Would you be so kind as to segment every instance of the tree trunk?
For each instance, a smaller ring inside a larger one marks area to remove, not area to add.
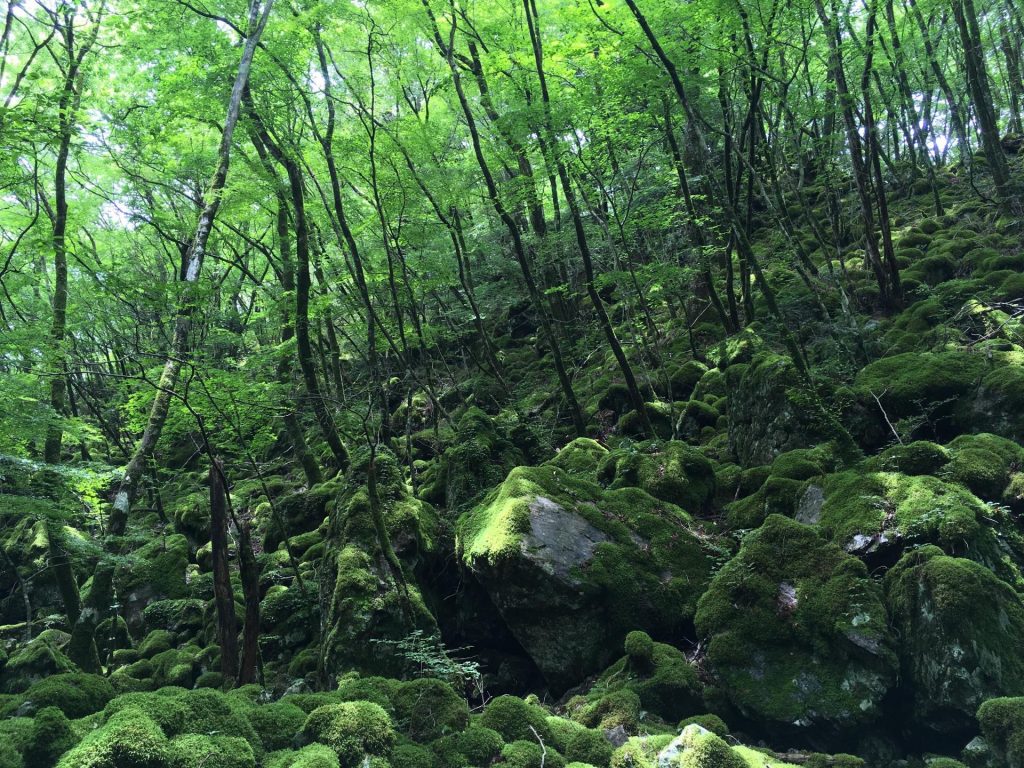
[[[217,636],[220,649],[220,670],[226,682],[234,680],[238,675],[238,633],[233,590],[230,575],[227,500],[220,467],[211,463],[209,475],[214,596],[217,616]]]

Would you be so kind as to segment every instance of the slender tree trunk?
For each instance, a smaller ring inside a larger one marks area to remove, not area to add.
[[[213,566],[213,583],[217,620],[217,636],[220,649],[220,670],[226,682],[235,680],[238,675],[238,632],[233,589],[230,574],[227,501],[226,497],[227,491],[223,484],[220,467],[211,464],[209,475],[211,522],[211,539]]]
[[[645,433],[650,438],[656,437],[645,403],[631,366],[622,348],[595,284],[595,273],[590,249],[579,207],[568,171],[560,156],[556,154],[552,157],[561,185],[561,189],[571,216],[578,247],[583,262],[587,293],[593,306],[603,332],[622,373],[633,407],[639,416]],[[557,143],[551,113],[550,97],[544,69],[542,41],[538,24],[536,7],[533,0],[523,0],[524,8],[533,49],[536,71],[539,81],[544,113],[545,129],[551,151],[557,153]]]
[[[239,686],[254,682],[259,664],[260,606],[260,569],[254,553],[249,520],[243,518],[238,521],[238,552],[241,581],[245,610],[241,662],[238,678]]]
[[[183,361],[188,357],[188,343],[194,313],[199,303],[197,289],[208,241],[219,207],[228,172],[233,135],[240,111],[243,91],[247,83],[254,53],[271,11],[274,0],[250,0],[246,38],[229,102],[218,153],[218,165],[211,181],[188,255],[184,290],[178,307],[171,349],[165,363],[143,435],[127,467],[114,499],[107,527],[108,548],[125,533],[132,505],[137,495],[141,479],[158,441],[168,414],[171,398]],[[68,656],[88,672],[99,668],[94,638],[95,628],[112,603],[114,564],[108,556],[96,566],[88,601],[73,629],[68,649]]]

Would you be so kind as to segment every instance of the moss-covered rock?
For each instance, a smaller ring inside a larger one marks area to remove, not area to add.
[[[80,673],[64,673],[45,678],[32,685],[24,695],[23,701],[36,709],[55,707],[72,719],[80,718],[103,709],[114,696],[114,691],[109,681],[99,675]]]
[[[169,760],[171,768],[256,768],[256,758],[250,745],[243,739],[238,737],[200,734],[186,734],[174,738],[169,744]]]
[[[414,497],[393,454],[380,453],[374,461],[377,497],[375,504],[368,489],[369,455],[355,456],[348,477],[348,489],[339,499],[331,517],[321,590],[328,597],[321,652],[322,667],[332,676],[352,670],[369,673],[388,672],[397,676],[405,672],[408,661],[386,652],[386,648],[370,642],[371,638],[401,640],[414,631],[436,632],[436,621],[424,602],[414,577],[414,569],[431,556],[437,537],[437,517],[430,505]]]
[[[80,744],[65,754],[58,764],[58,768],[171,768],[169,742],[157,724],[139,709],[127,707],[115,714],[100,728],[86,735]]]
[[[420,678],[401,684],[397,689],[393,697],[396,720],[399,730],[416,742],[427,743],[448,734],[464,730],[469,721],[469,707],[464,698],[456,693],[449,684],[435,678]]]
[[[474,724],[462,732],[443,737],[433,742],[430,746],[443,768],[465,768],[465,766],[489,766],[499,754],[503,745],[503,739],[496,730],[482,725]]]
[[[750,365],[727,369],[729,388],[729,448],[742,466],[769,463],[780,453],[842,437],[840,425],[828,416],[815,394],[801,384],[800,375],[791,360],[783,356],[766,354],[757,357]]]
[[[378,705],[371,702],[358,701],[327,705],[316,709],[310,713],[302,727],[302,735],[310,741],[325,744],[335,751],[343,768],[353,768],[366,758],[374,756],[387,757],[396,743],[396,734],[390,718],[385,710]]]
[[[30,738],[23,751],[24,768],[51,768],[65,752],[75,746],[79,740],[64,712],[53,706],[41,709],[33,717]]]
[[[69,634],[53,629],[43,631],[29,642],[19,648],[10,656],[0,672],[0,692],[8,693],[25,691],[33,684],[53,675],[78,671],[77,667],[63,652],[70,638]]]
[[[747,535],[738,554],[718,572],[699,605],[696,617],[697,630],[707,643],[707,664],[732,703],[746,716],[775,727],[852,729],[881,715],[881,702],[895,681],[896,660],[879,587],[871,580],[864,565],[821,537],[811,529],[781,516],[770,516],[761,528]]]
[[[1024,654],[1016,640],[1024,630],[1024,607],[1018,594],[981,565],[972,561],[948,556],[936,547],[926,546],[907,554],[885,577],[886,599],[893,624],[902,639],[899,649],[903,673],[912,701],[912,722],[935,733],[968,735],[975,711],[985,699],[1024,690]]]
[[[279,701],[250,707],[245,711],[245,715],[266,751],[282,750],[290,747],[306,720],[308,714],[293,704],[283,701]]]
[[[664,443],[653,441],[614,450],[604,457],[598,472],[598,480],[610,488],[638,487],[656,498],[676,505],[691,513],[698,514],[707,509],[715,495],[716,481],[713,464],[699,452],[682,442],[672,441]]]
[[[1024,764],[1024,697],[999,697],[984,702],[978,709],[977,717],[985,742],[985,746],[999,764],[1008,768],[1022,768]]]
[[[458,553],[484,586],[508,627],[554,688],[564,689],[606,665],[628,631],[640,627],[657,636],[682,633],[709,574],[710,558],[698,524],[683,511],[636,488],[608,490],[550,465],[534,468],[518,467],[480,505],[460,517],[456,528]]]
[[[610,694],[625,690],[635,694],[643,710],[673,723],[701,706],[701,689],[696,670],[679,650],[667,644],[654,642],[645,632],[635,631],[628,634],[624,646],[626,655],[602,673],[588,698],[593,703],[599,702]],[[590,714],[585,718],[595,725],[594,714]],[[581,708],[578,702],[574,708]]]

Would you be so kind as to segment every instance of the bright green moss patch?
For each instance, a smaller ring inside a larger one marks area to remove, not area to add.
[[[80,744],[66,754],[58,764],[58,768],[169,768],[170,748],[168,740],[157,724],[139,709],[127,707],[111,717],[103,727],[87,735]]]
[[[169,746],[169,768],[256,768],[256,759],[251,746],[243,739],[238,737],[200,734],[186,734],[173,739]]]
[[[320,707],[312,711],[302,727],[302,733],[305,738],[328,746],[335,751],[343,768],[353,768],[367,756],[387,756],[395,744],[396,736],[391,720],[386,711],[378,705],[368,702],[345,702]]]

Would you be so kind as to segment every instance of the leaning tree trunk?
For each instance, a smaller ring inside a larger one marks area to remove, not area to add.
[[[230,575],[229,554],[227,489],[224,484],[221,469],[212,458],[209,474],[211,537],[214,597],[217,617],[217,638],[220,649],[220,669],[225,681],[232,681],[238,676],[238,634],[234,595]]]

